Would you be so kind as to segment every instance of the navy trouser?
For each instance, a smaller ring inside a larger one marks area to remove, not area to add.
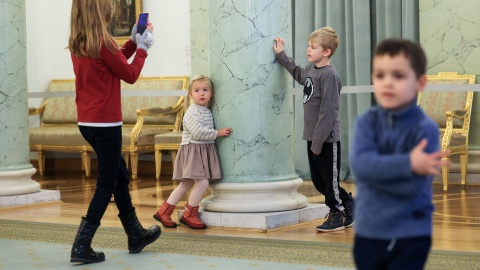
[[[431,245],[431,237],[420,237],[404,238],[389,240],[380,240],[361,237],[357,235],[355,237],[355,241],[353,251],[356,266],[358,270],[407,270],[419,270],[423,269],[426,262]]]
[[[324,143],[320,154],[316,155],[310,150],[312,143],[311,141],[307,141],[309,165],[313,184],[318,191],[325,196],[325,203],[330,209],[334,209],[342,211],[345,209],[340,205],[348,200],[348,194],[344,189],[340,187],[339,174],[341,156],[340,155],[340,142]]]
[[[95,193],[89,206],[86,217],[90,221],[99,223],[103,216],[109,204],[113,193],[113,195],[120,215],[124,215],[134,211],[129,190],[129,184],[130,180],[128,174],[125,161],[121,155],[122,137],[121,126],[104,127],[79,126],[80,132],[85,139],[92,147],[97,155],[98,169],[98,174]]]

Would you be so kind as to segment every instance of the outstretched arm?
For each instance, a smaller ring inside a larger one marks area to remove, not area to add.
[[[276,54],[276,58],[281,65],[287,69],[287,70],[297,82],[303,85],[305,83],[307,72],[307,70],[295,64],[294,60],[286,55],[284,48],[285,44],[285,42],[282,38],[278,37],[274,39],[275,43],[273,47],[274,51]]]

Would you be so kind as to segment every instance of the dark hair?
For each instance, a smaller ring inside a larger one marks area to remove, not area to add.
[[[379,43],[376,48],[373,57],[385,55],[388,55],[392,57],[401,54],[403,54],[409,61],[413,70],[415,71],[417,78],[426,73],[426,67],[427,63],[426,56],[423,50],[419,44],[415,42],[409,40],[403,39],[398,39],[393,38],[389,39],[386,39]]]

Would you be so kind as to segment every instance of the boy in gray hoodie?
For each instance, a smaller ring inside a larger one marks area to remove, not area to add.
[[[308,160],[313,184],[318,191],[325,196],[325,203],[330,209],[327,220],[315,229],[320,232],[325,232],[341,230],[354,224],[354,201],[353,196],[340,187],[339,176],[340,160],[340,134],[339,107],[340,93],[342,86],[335,67],[330,63],[330,59],[333,55],[338,45],[338,37],[335,31],[330,27],[325,27],[312,32],[309,37],[307,52],[308,61],[312,63],[304,68],[296,65],[293,59],[287,56],[284,50],[285,41],[278,37],[274,39],[275,43],[274,48],[278,62],[289,72],[298,83],[304,85],[303,95],[304,111],[304,122],[303,139],[307,141]]]

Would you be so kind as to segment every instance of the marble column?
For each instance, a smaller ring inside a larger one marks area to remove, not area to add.
[[[280,36],[285,38],[291,49],[291,0],[210,0],[209,5],[209,26],[210,44],[209,67],[215,90],[212,110],[216,128],[231,127],[234,131],[229,137],[216,139],[221,162],[223,177],[220,182],[211,185],[212,195],[202,201],[202,209],[219,212],[267,212],[299,209],[307,205],[307,198],[296,191],[304,182],[295,174],[293,141],[294,131],[292,81],[291,76],[278,64],[274,61],[275,55],[272,48],[274,37]]]
[[[209,5],[208,0],[190,0],[190,25],[191,47],[191,75],[202,74],[209,75],[209,49],[210,45],[209,40],[209,16],[208,7]]]
[[[0,207],[28,204],[37,199],[18,196],[40,192],[40,184],[30,178],[36,171],[30,163],[29,156],[29,130],[27,96],[26,43],[25,6],[25,0],[6,0],[0,2],[0,128]]]

